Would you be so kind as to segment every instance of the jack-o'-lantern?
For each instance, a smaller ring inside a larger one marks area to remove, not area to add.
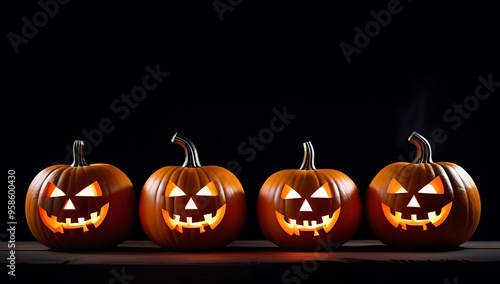
[[[36,239],[43,244],[55,250],[71,250],[98,249],[118,245],[129,237],[134,225],[136,216],[136,200],[133,186],[127,175],[115,166],[103,163],[87,164],[84,157],[84,141],[76,140],[73,145],[73,151],[74,161],[71,165],[61,164],[49,166],[37,174],[29,186],[25,202],[25,209],[26,217],[29,228]]]
[[[164,248],[183,251],[208,250],[223,247],[236,239],[240,234],[245,224],[247,211],[245,194],[242,185],[234,174],[223,167],[212,165],[201,166],[194,142],[176,132],[171,141],[185,149],[185,160],[183,166],[173,165],[165,166],[155,171],[146,181],[141,192],[139,203],[139,220],[146,235],[154,242]]]
[[[408,139],[417,148],[416,157],[412,162],[396,162],[389,165],[380,170],[370,184],[366,196],[366,215],[368,223],[376,237],[384,243],[396,247],[422,249],[450,248],[458,246],[471,238],[477,227],[479,222],[481,210],[480,196],[474,181],[466,171],[460,166],[450,162],[433,162],[430,143],[420,134],[413,132]]]
[[[351,239],[358,229],[362,216],[362,202],[356,185],[346,174],[334,169],[317,169],[314,164],[314,149],[310,141],[304,143],[304,159],[299,169],[291,169],[281,170],[269,176],[260,189],[257,201],[257,214],[259,225],[266,238],[282,248],[294,250],[307,250],[321,248],[319,244],[327,242],[332,245],[339,246]]]

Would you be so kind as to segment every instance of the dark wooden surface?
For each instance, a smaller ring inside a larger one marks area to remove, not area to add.
[[[268,280],[272,283],[436,283],[444,284],[454,283],[491,283],[477,281],[480,279],[500,279],[500,241],[469,241],[456,249],[440,251],[403,251],[390,248],[375,240],[352,240],[335,249],[322,249],[317,251],[303,252],[282,250],[267,240],[238,240],[219,250],[207,252],[179,252],[163,249],[148,240],[129,240],[112,249],[82,252],[61,252],[53,251],[37,242],[16,242],[15,278],[6,274],[8,282],[29,281],[51,278],[51,283],[224,283],[261,283]],[[4,268],[9,252],[5,243],[2,247],[2,264]]]

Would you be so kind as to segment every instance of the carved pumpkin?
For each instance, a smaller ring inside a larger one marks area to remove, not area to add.
[[[177,133],[172,137],[172,142],[184,148],[185,152],[185,160],[183,166],[171,165],[156,170],[146,181],[141,192],[139,203],[139,219],[145,234],[154,242],[164,248],[187,251],[216,249],[227,245],[239,236],[245,224],[247,211],[245,194],[242,185],[234,174],[223,167],[211,165],[201,166],[195,145],[187,138]]]
[[[379,171],[370,184],[366,196],[366,215],[368,223],[376,237],[383,242],[394,247],[411,248],[442,248],[455,247],[470,239],[479,223],[481,208],[480,198],[476,185],[470,176],[462,167],[450,162],[433,162],[430,143],[420,134],[413,132],[408,140],[416,146],[417,150],[416,156],[413,162],[396,162],[385,167]]]
[[[119,169],[112,165],[103,163],[87,164],[84,157],[84,141],[76,140],[73,145],[74,162],[70,165],[61,164],[49,166],[37,174],[29,186],[25,202],[25,211],[28,226],[35,238],[41,243],[55,250],[71,250],[94,249],[109,247],[117,245],[127,239],[132,230],[136,216],[136,200],[133,186],[129,178]]]
[[[260,190],[257,201],[257,214],[260,227],[266,238],[282,248],[297,250],[319,249],[321,243],[327,242],[339,246],[351,239],[359,227],[362,216],[362,204],[359,192],[355,184],[346,174],[334,169],[316,169],[314,162],[314,150],[311,142],[304,142],[304,158],[300,168],[283,170],[274,173],[265,181]]]

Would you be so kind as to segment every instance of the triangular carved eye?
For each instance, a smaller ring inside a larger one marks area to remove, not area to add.
[[[397,180],[393,179],[392,179],[388,187],[387,193],[392,194],[397,194],[408,193],[408,192]]]
[[[301,198],[301,195],[295,190],[291,187],[289,185],[285,184],[284,188],[281,194],[281,198],[284,199],[297,199]]]
[[[173,183],[173,182],[169,181],[166,188],[165,195],[165,196],[170,197],[186,196],[186,194],[183,190]],[[196,194],[196,195],[201,196],[218,196],[218,192],[213,181],[212,181],[200,189]]]
[[[173,182],[169,181],[166,188],[165,195],[165,196],[170,197],[184,196],[186,195],[182,189],[181,189],[176,185]]]
[[[196,194],[196,195],[201,196],[217,196],[218,194],[218,193],[213,182],[214,181],[212,181],[199,190]]]
[[[45,197],[47,198],[52,197],[58,197],[65,196],[66,194],[54,184],[52,182],[48,182],[47,189],[45,193]]]
[[[419,190],[418,193],[425,194],[444,194],[444,187],[441,179],[439,175],[430,182]],[[394,179],[392,179],[388,187],[387,193],[395,194],[408,193],[408,192],[399,182]]]
[[[444,194],[444,188],[440,176],[435,177],[433,180],[418,191],[418,193],[427,194]]]
[[[83,189],[74,196],[87,197],[91,197],[102,196],[102,191],[97,181],[96,181],[91,184]]]
[[[316,190],[311,196],[313,198],[332,198],[332,194],[331,192],[330,185],[327,183],[325,183],[325,184]]]

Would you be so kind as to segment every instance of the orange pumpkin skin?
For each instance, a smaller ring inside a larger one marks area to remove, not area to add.
[[[334,169],[315,169],[313,162],[313,150],[310,142],[305,142],[304,147],[306,152],[303,164],[300,169],[289,169],[279,171],[273,174],[265,181],[260,190],[257,201],[257,214],[259,225],[266,238],[282,248],[292,250],[302,250],[323,249],[322,245],[328,242],[329,246],[338,247],[352,238],[358,229],[362,216],[362,201],[356,185],[346,174]],[[320,188],[329,194],[329,198],[314,197],[314,192],[318,193]],[[292,189],[299,194],[290,200],[283,197],[291,195],[284,192]],[[310,206],[304,210],[305,205]],[[296,220],[290,222],[290,218]]]
[[[62,164],[49,166],[37,174],[29,186],[25,202],[25,213],[28,226],[33,235],[38,241],[46,246],[55,250],[78,250],[97,249],[111,247],[119,244],[128,238],[132,231],[136,216],[136,199],[133,185],[125,173],[113,165],[102,163],[86,164],[83,158],[83,141],[74,141],[75,162],[71,165]],[[79,196],[83,189],[98,188],[99,193],[94,196]],[[60,196],[50,197],[49,191],[55,192],[57,190]],[[85,221],[79,223],[78,218]],[[71,218],[67,223],[65,218]],[[98,215],[92,217],[93,212]]]
[[[191,141],[177,133],[171,141],[186,148],[186,163],[181,166],[168,165],[157,170],[147,179],[142,189],[139,202],[139,219],[145,234],[154,242],[162,248],[181,251],[197,251],[218,249],[225,246],[238,238],[245,224],[247,213],[246,197],[242,185],[234,174],[223,167],[211,165],[201,166],[198,160],[196,150]],[[209,187],[212,191],[212,196],[196,194]],[[172,188],[183,193],[170,196],[169,192],[173,192]],[[187,209],[188,203],[198,207]],[[211,214],[212,219],[204,218],[205,214]],[[188,223],[187,218],[192,218]]]
[[[417,156],[413,162],[396,162],[385,167],[379,171],[370,184],[366,196],[366,216],[368,224],[377,238],[385,244],[395,247],[410,249],[443,249],[456,247],[469,240],[475,231],[479,223],[481,212],[481,206],[479,193],[473,180],[467,172],[460,166],[450,162],[433,162],[431,158],[430,145],[420,134],[414,132],[408,140],[417,146]]]

